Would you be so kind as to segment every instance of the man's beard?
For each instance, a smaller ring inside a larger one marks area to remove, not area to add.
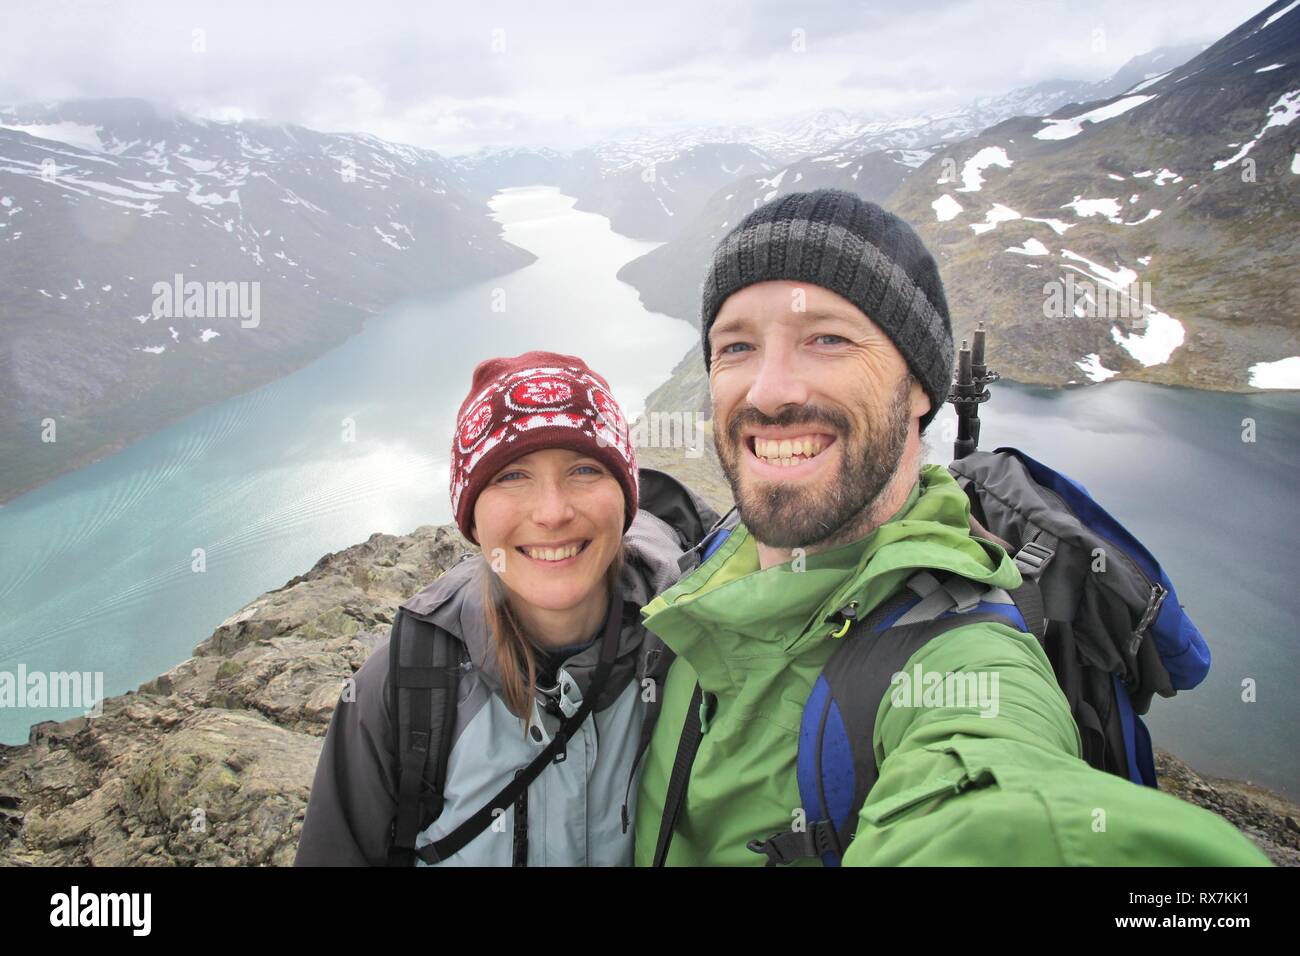
[[[869,417],[860,433],[843,412],[809,406],[787,408],[775,418],[769,418],[748,404],[735,412],[726,426],[726,447],[718,430],[714,434],[715,447],[744,524],[759,542],[770,547],[789,548],[820,545],[842,537],[843,543],[857,538],[855,532],[869,516],[869,510],[893,477],[904,452],[910,425],[909,377],[905,376],[882,415]],[[744,453],[740,432],[747,426],[787,427],[795,425],[811,425],[834,434],[840,447],[840,464],[837,473],[821,479],[817,487],[803,487],[803,483],[753,479],[752,475],[742,480],[740,457]]]

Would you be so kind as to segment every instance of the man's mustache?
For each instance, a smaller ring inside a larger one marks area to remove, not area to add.
[[[773,418],[768,416],[752,406],[745,406],[733,413],[727,427],[727,437],[732,446],[739,444],[741,430],[749,426],[779,428],[801,425],[814,425],[841,435],[849,434],[852,426],[846,415],[837,411],[810,406],[789,407]]]

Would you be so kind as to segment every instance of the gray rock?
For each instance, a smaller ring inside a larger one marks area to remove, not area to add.
[[[439,575],[468,544],[453,527],[424,526],[405,536],[375,534],[365,542],[322,558],[311,571],[256,599],[226,621],[182,663],[130,693],[105,700],[102,716],[37,724],[24,746],[0,746],[0,865],[291,865],[323,736],[343,684],[388,633],[397,605]]]

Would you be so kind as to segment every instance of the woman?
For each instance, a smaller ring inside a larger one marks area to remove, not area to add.
[[[296,860],[297,865],[629,865],[632,861],[630,820],[641,739],[651,726],[667,661],[661,645],[641,627],[639,608],[679,577],[678,559],[717,516],[667,475],[637,468],[626,424],[603,379],[576,357],[531,351],[518,357],[480,362],[459,414],[451,454],[451,509],[464,536],[481,547],[399,607],[389,639],[377,646],[335,708],[313,784]]]

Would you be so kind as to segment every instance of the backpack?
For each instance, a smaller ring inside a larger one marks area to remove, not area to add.
[[[473,667],[463,641],[425,617],[399,608],[390,633],[389,674],[394,751],[399,757],[398,802],[390,828],[388,866],[412,866],[418,858],[431,865],[455,854],[489,826],[498,812],[513,805],[515,813],[513,865],[526,866],[528,846],[527,797],[529,785],[549,764],[566,760],[565,744],[587,718],[612,665],[622,618],[620,602],[613,602],[602,642],[601,658],[579,710],[564,719],[551,742],[494,797],[458,827],[434,843],[415,849],[415,839],[442,814],[448,762],[453,743],[460,676]],[[639,470],[639,506],[670,525],[685,550],[693,549],[719,517],[705,502],[670,475],[646,467]],[[657,716],[663,682],[673,656],[661,643],[646,641],[644,678],[656,683],[643,723],[636,763],[647,748]],[[625,801],[622,826],[627,829],[627,807]],[[457,560],[472,558],[475,552],[465,552]]]
[[[859,813],[879,775],[873,747],[875,717],[885,693],[916,651],[947,631],[979,621],[998,622],[1034,635],[1042,644],[1080,732],[1084,759],[1093,767],[1154,788],[1156,781],[1150,736],[1141,718],[1155,693],[1168,697],[1199,684],[1208,672],[1210,657],[1205,641],[1180,606],[1171,582],[1150,553],[1077,483],[1012,448],[974,452],[948,466],[970,501],[974,533],[1003,545],[1021,572],[1024,584],[1010,592],[942,572],[920,571],[862,620],[851,603],[826,619],[838,644],[813,687],[804,710],[798,745],[797,777],[806,824],[747,845],[776,865],[819,856],[825,865],[838,866],[855,833]],[[670,779],[664,822],[677,817],[699,732],[699,707],[707,704],[698,689],[688,715],[677,762],[686,766],[676,789]],[[730,515],[699,549],[705,560],[722,544],[734,523]],[[656,863],[663,865],[672,830],[661,827]]]

